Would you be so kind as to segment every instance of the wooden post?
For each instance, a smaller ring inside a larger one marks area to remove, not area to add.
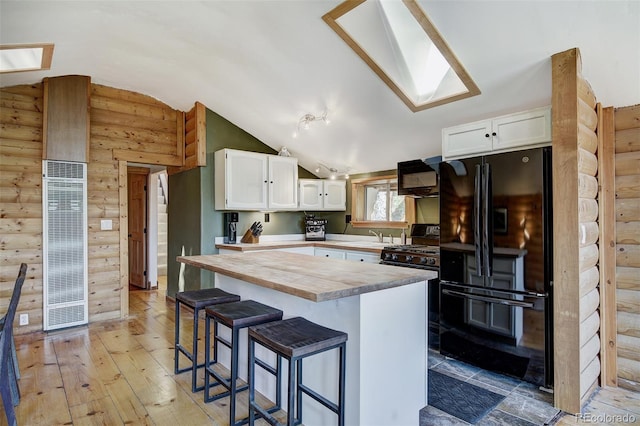
[[[612,107],[603,108],[598,104],[598,115],[599,119],[598,132],[598,167],[599,191],[598,195],[600,235],[599,239],[600,253],[599,265],[600,271],[601,339],[601,386],[617,386],[617,341],[616,308],[616,256],[615,249],[616,237],[615,220],[615,145],[614,112]]]
[[[578,48],[552,55],[552,80],[553,204],[563,209],[555,208],[553,212],[554,234],[554,302],[554,406],[570,413],[580,413],[580,362],[573,362],[580,348],[579,287],[579,273],[578,196],[578,76],[580,72],[580,54]]]

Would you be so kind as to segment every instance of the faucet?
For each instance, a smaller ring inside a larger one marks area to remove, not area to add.
[[[378,242],[382,243],[383,241],[383,236],[382,232],[376,233],[375,231],[371,230],[369,230],[369,233],[375,235],[377,237],[378,241]]]

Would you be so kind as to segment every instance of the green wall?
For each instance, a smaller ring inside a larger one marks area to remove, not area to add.
[[[167,293],[171,298],[179,290],[180,265],[175,259],[184,251],[185,255],[216,254],[215,237],[223,236],[223,211],[214,210],[214,152],[224,148],[229,148],[271,154],[278,154],[273,149],[219,115],[207,109],[206,121],[207,125],[207,166],[169,176],[168,237]],[[270,221],[266,223],[264,212],[239,212],[238,237],[239,239],[255,220],[263,223],[263,235],[299,234],[304,232],[304,212],[281,212],[269,213]],[[351,211],[351,187],[347,181],[347,212],[314,212],[318,218],[328,219],[327,233],[336,234],[368,235],[368,229],[356,229],[345,222],[345,215]],[[186,265],[184,269],[184,290],[214,287],[213,273]],[[437,198],[425,198],[417,201],[417,218],[419,222],[437,223],[439,216]],[[358,178],[395,173],[395,170],[355,175],[351,178]],[[303,168],[299,168],[299,178],[317,178],[313,174]],[[399,236],[400,230],[385,230],[384,233]]]
[[[218,252],[215,246],[215,237],[223,236],[223,211],[215,210],[214,163],[214,152],[224,148],[229,148],[277,155],[276,151],[214,112],[207,110],[207,166],[169,176],[168,241],[167,292],[172,298],[179,287],[180,264],[174,259],[182,253],[183,246],[186,255],[214,254]],[[304,212],[282,212],[270,213],[270,221],[266,224],[264,212],[239,212],[238,239],[254,221],[262,221],[264,229],[263,235],[295,234],[304,232]],[[184,290],[214,287],[213,274],[198,268],[186,266],[184,272]],[[303,168],[299,168],[299,178],[317,178],[313,174]],[[344,213],[342,213],[342,223],[344,223]]]

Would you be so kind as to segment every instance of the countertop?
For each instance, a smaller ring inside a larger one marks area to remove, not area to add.
[[[178,262],[216,272],[261,286],[316,302],[338,299],[405,285],[436,278],[438,272],[376,264],[357,262],[278,251],[255,251],[246,253],[216,255],[184,256],[177,257]]]
[[[529,252],[525,249],[516,249],[510,248],[494,247],[493,252],[494,256],[507,257],[512,257],[516,258],[523,257]],[[475,249],[474,245],[470,244],[454,243],[441,243],[440,247],[448,250],[464,252],[470,253],[474,253]]]
[[[383,243],[367,241],[299,241],[295,240],[293,241],[277,241],[252,244],[245,243],[229,244],[216,244],[216,248],[243,252],[278,249],[284,248],[307,247],[318,247],[367,252],[380,254],[383,248],[387,246],[397,245],[397,243],[392,244],[388,242]]]

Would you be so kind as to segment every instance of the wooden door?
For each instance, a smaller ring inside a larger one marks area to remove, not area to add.
[[[149,170],[145,168],[136,168],[130,167],[128,170],[128,218],[129,280],[129,284],[137,287],[146,288],[146,233],[147,211],[147,197],[146,193]]]

